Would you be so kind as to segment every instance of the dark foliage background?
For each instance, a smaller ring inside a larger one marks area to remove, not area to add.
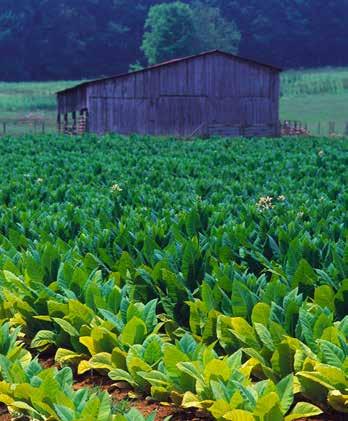
[[[130,65],[138,62],[145,66],[148,62],[141,47],[143,42],[144,28],[150,7],[160,3],[171,3],[163,0],[16,0],[0,0],[0,80],[32,80],[77,79],[94,77],[127,71]],[[225,22],[234,24],[240,32],[239,54],[268,62],[287,68],[348,65],[348,0],[266,0],[203,0],[204,6],[218,8]],[[194,8],[194,1],[183,1]],[[204,24],[201,29],[203,39],[206,30]],[[206,40],[207,45],[213,45],[213,39]],[[206,13],[205,18],[213,14]]]

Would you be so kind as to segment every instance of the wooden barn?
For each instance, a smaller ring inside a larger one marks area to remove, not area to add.
[[[184,137],[222,135],[223,136],[279,136],[279,101],[280,69],[276,67],[220,51],[216,50],[166,62],[135,72],[87,82],[57,93],[58,105],[58,130],[70,133],[81,133],[85,131],[100,134],[106,133],[164,135]]]

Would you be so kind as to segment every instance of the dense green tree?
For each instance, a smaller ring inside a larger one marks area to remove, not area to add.
[[[234,22],[229,22],[222,17],[219,8],[210,6],[198,1],[194,2],[191,6],[178,1],[173,3],[161,4],[153,6],[150,10],[145,25],[146,30],[143,40],[142,47],[149,64],[152,64],[178,57],[201,52],[213,49],[220,49],[232,52],[237,52],[239,43],[241,36]]]
[[[193,53],[196,45],[196,36],[192,9],[187,5],[181,2],[173,2],[175,3],[162,4],[154,6],[150,9],[145,25],[146,30],[141,48],[144,52],[149,64],[154,64],[166,60],[172,59],[179,56],[188,55]]]
[[[206,51],[214,49],[218,49],[229,52],[234,53],[238,52],[241,35],[234,21],[225,19],[222,15],[220,9],[203,3],[202,1],[196,1],[192,5],[194,25],[198,43],[195,51]]]
[[[154,6],[165,4],[160,10],[177,8],[177,6],[168,6],[172,0],[79,0],[0,0],[0,80],[33,80],[90,78],[127,71],[131,63],[147,64],[146,56],[152,62],[214,48],[236,51],[239,46],[239,54],[286,67],[309,67],[331,65],[348,65],[348,51],[346,47],[348,35],[348,0],[247,0],[182,0],[179,16],[172,13],[168,22],[163,11],[161,23],[152,22],[148,11]],[[149,24],[144,28],[146,20]]]

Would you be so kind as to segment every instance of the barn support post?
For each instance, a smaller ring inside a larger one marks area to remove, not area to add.
[[[64,134],[68,134],[68,113],[64,113],[64,126],[63,131],[64,129]]]
[[[59,112],[57,115],[57,127],[58,133],[61,133],[61,115]]]
[[[85,125],[85,132],[89,132],[89,113],[87,107],[84,111]]]
[[[76,115],[76,111],[73,111],[72,114],[72,121],[73,119],[72,128],[72,134],[75,135],[77,134],[77,126]]]
[[[85,133],[87,128],[86,125],[87,124],[86,117],[86,111],[87,110],[83,109],[79,111],[78,125],[77,128],[77,134],[81,135]]]

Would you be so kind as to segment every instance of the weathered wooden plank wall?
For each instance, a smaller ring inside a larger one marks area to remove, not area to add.
[[[189,136],[193,133],[204,135],[220,135],[273,136],[278,134],[279,106],[279,73],[272,68],[217,53],[190,59],[108,80],[94,82],[80,89],[76,89],[58,97],[60,112],[70,112],[81,107],[89,109],[89,130],[96,133],[115,132],[125,134],[135,133],[157,135]]]

